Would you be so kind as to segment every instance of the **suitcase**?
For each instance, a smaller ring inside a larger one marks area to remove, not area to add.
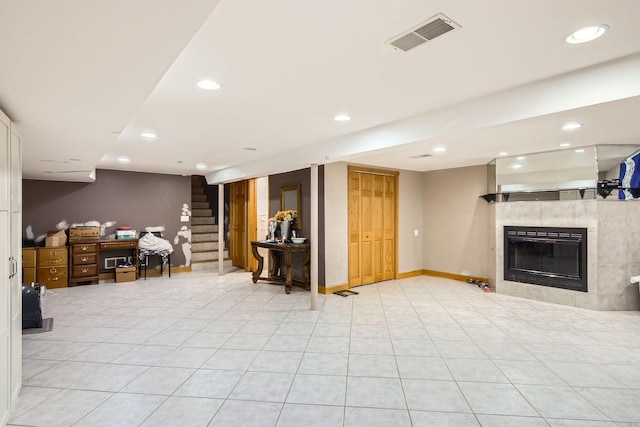
[[[40,301],[40,294],[39,289],[30,287],[32,286],[22,285],[22,329],[37,328],[42,328],[42,324],[43,322]]]

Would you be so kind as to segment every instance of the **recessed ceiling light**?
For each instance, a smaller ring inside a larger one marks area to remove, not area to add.
[[[517,160],[523,160],[527,157],[523,156],[519,156],[518,155]]]
[[[206,164],[202,163],[197,163],[196,165],[196,169],[200,170],[204,170],[208,168],[207,167]]]
[[[566,42],[570,44],[579,44],[589,42],[594,40],[602,36],[606,31],[608,27],[605,25],[597,25],[579,29],[566,38]]]
[[[157,139],[157,135],[153,133],[149,132],[145,132],[140,134],[140,136],[144,139],[149,140],[153,140]]]
[[[501,152],[500,151],[499,156],[507,156],[508,154],[508,152]]]
[[[520,164],[513,164],[511,167],[515,169],[521,168],[523,166]]]
[[[562,127],[562,130],[568,131],[566,130],[574,130],[579,128],[583,125],[581,123],[575,122],[567,122],[569,123],[565,123]]]
[[[203,89],[208,90],[217,90],[221,88],[221,84],[212,80],[202,80],[197,82],[197,86]]]
[[[255,147],[243,147],[243,150],[248,151],[257,151],[257,148]]]
[[[571,144],[567,142],[563,143],[562,144],[561,142],[560,147],[569,147]]]
[[[334,115],[334,120],[337,121],[344,122],[349,121],[353,118],[350,115],[346,114],[339,114],[335,116]]]
[[[583,149],[576,149],[575,152],[578,153],[583,153],[586,151]]]
[[[118,157],[117,161],[122,164],[127,164],[131,161],[130,160],[127,156],[122,156]]]
[[[439,146],[440,147],[436,147],[432,150],[435,152],[445,152],[446,150],[446,148],[445,147]]]

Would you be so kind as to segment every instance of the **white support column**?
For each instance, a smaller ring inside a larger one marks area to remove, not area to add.
[[[224,184],[218,184],[218,274],[223,276],[224,272],[224,252],[225,246],[224,223]]]
[[[310,218],[311,233],[310,240],[310,259],[311,275],[310,279],[311,305],[311,311],[318,311],[318,244],[319,240],[318,225],[318,220],[319,214],[318,210],[319,206],[318,199],[318,164],[312,164],[310,170],[310,209],[311,213]]]

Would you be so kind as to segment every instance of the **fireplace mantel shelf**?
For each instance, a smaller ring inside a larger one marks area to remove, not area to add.
[[[549,190],[516,191],[510,192],[503,192],[489,193],[479,196],[489,203],[494,202],[507,202],[511,195],[527,195],[534,196],[537,194],[549,194],[574,191],[579,193],[582,200],[587,190],[597,191],[598,195],[605,199],[608,197],[613,190],[627,190],[633,193],[640,193],[640,188],[630,187],[600,187],[576,188],[572,188]]]

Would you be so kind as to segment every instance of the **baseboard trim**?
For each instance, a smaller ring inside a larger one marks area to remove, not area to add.
[[[469,276],[457,274],[438,271],[430,270],[423,270],[423,274],[428,276],[437,277],[455,280],[467,282],[470,279],[481,281],[486,283],[490,282],[488,278],[476,276]]]
[[[324,294],[328,295],[337,292],[346,290],[350,289],[349,288],[348,282],[344,284],[336,285],[328,287],[323,286],[319,286],[318,288],[318,292]]]
[[[420,276],[425,274],[424,271],[426,270],[414,270],[416,271],[411,271],[407,272],[399,273],[397,279],[402,279]]]
[[[176,266],[171,268],[171,274],[178,273],[191,272],[192,270],[191,266]],[[105,273],[99,273],[99,280],[115,280],[115,272],[107,272]],[[147,270],[147,277],[160,277],[160,270],[153,268]],[[163,276],[168,277],[168,266],[163,269]],[[144,278],[144,268],[142,268],[140,272],[138,279]]]

